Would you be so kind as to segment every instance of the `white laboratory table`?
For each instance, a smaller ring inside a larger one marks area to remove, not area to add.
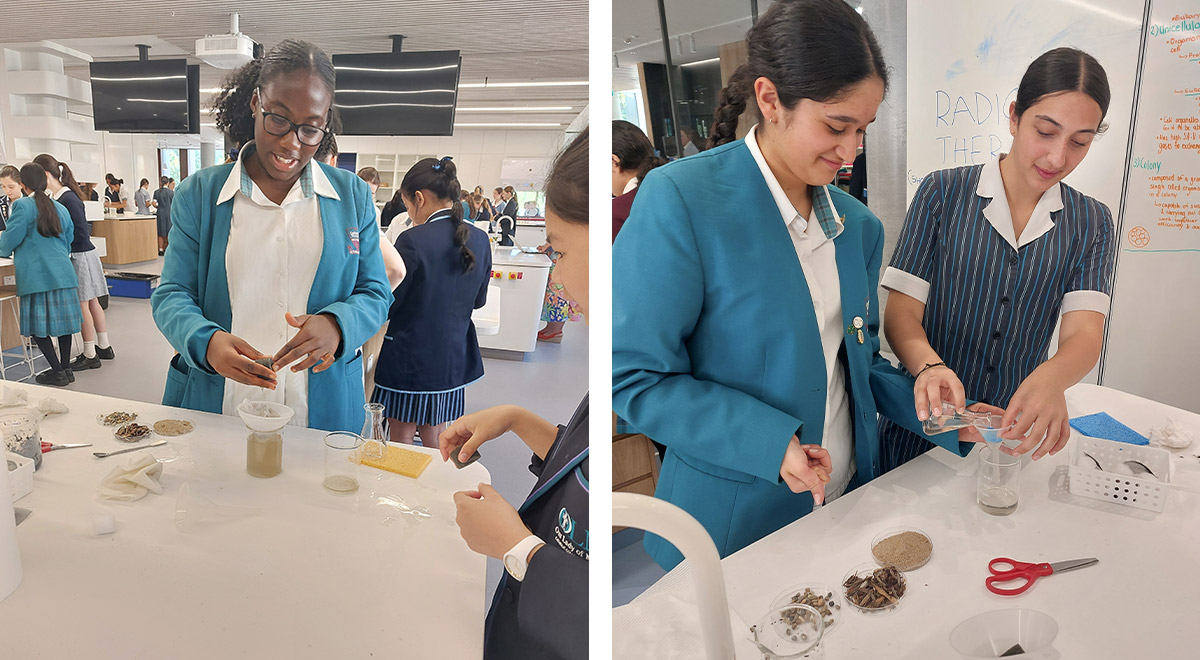
[[[260,480],[245,473],[246,430],[240,419],[43,387],[7,383],[28,391],[31,403],[49,395],[68,405],[71,413],[42,421],[41,439],[58,443],[93,442],[95,447],[46,453],[32,492],[17,503],[33,512],[17,529],[25,577],[15,592],[0,603],[0,657],[9,658],[481,658],[485,606],[485,558],[467,549],[454,522],[452,494],[490,479],[479,463],[459,471],[436,456],[419,480],[361,467],[359,492],[344,497],[324,491],[324,431],[287,427],[284,432],[283,473]],[[124,448],[95,417],[115,409],[139,413],[139,423],[174,417],[193,421],[197,430],[150,451],[164,461],[163,492],[128,504],[97,500],[98,483],[113,469],[145,452],[97,459],[90,452]],[[257,508],[255,516],[180,529],[174,522],[177,500],[182,484],[221,505]],[[426,506],[433,518],[418,519],[376,502],[381,495],[399,496],[410,506]],[[88,522],[92,513],[111,513],[117,521],[114,535],[94,536]]]
[[[1158,514],[1073,496],[1066,492],[1067,450],[1023,466],[1019,508],[1007,518],[987,515],[975,503],[976,477],[967,460],[937,448],[721,561],[734,624],[735,641],[749,640],[747,626],[760,620],[777,596],[791,585],[820,583],[836,590],[849,569],[872,560],[870,545],[878,533],[901,526],[924,530],[934,542],[933,557],[927,565],[907,574],[909,591],[895,612],[861,615],[846,604],[822,644],[826,660],[853,658],[926,659],[959,657],[948,643],[951,630],[961,621],[981,613],[1003,608],[1029,608],[1050,614],[1060,626],[1054,649],[1063,658],[1124,658],[1195,659],[1196,598],[1200,587],[1196,561],[1200,556],[1200,415],[1103,387],[1080,384],[1066,391],[1071,417],[1103,411],[1143,434],[1169,417],[1190,429],[1197,439],[1189,448],[1172,451],[1173,486],[1164,511]],[[1098,565],[1040,579],[1030,590],[1015,598],[995,595],[985,589],[988,562],[998,556],[1039,563],[1097,556]],[[657,602],[696,602],[686,561],[631,603],[648,611]],[[690,625],[679,616],[670,625],[671,647],[700,650],[698,618]],[[751,646],[738,658],[762,659]]]
[[[493,252],[491,285],[501,287],[500,321],[499,330],[495,334],[478,336],[481,348],[517,353],[527,353],[535,350],[549,271],[552,264],[548,256],[541,253],[526,254],[520,248],[495,246]]]

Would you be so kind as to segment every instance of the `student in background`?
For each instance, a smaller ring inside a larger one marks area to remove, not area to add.
[[[78,299],[82,318],[81,332],[84,343],[83,352],[69,366],[74,371],[100,368],[102,360],[110,360],[116,357],[108,337],[106,315],[98,297],[108,295],[107,283],[99,257],[90,239],[91,227],[87,219],[79,187],[70,168],[50,154],[40,154],[32,161],[44,169],[47,175],[47,186],[52,197],[66,208],[73,223],[70,259],[76,275]]]
[[[650,170],[666,162],[656,155],[652,144],[647,136],[635,125],[625,120],[613,120],[612,125],[612,185],[613,207],[613,241],[628,217],[637,191],[637,186]]]
[[[105,193],[105,202],[104,207],[107,209],[115,209],[116,214],[124,214],[127,208],[132,209],[128,194],[123,189],[123,180],[114,177],[108,180],[108,187]]]
[[[169,242],[169,237],[171,226],[171,207],[175,191],[170,186],[170,178],[163,175],[160,179],[160,188],[154,192],[153,199],[156,210],[156,226],[160,256],[164,255]]]
[[[712,135],[715,148],[652,170],[641,184],[631,214],[613,246],[612,398],[614,411],[642,433],[667,446],[656,494],[685,510],[707,529],[722,557],[749,545],[881,473],[876,418],[880,413],[919,431],[921,426],[913,412],[912,381],[879,355],[877,281],[883,243],[882,222],[830,182],[845,159],[853,154],[885,95],[887,68],[874,35],[862,17],[843,0],[776,0],[746,35],[748,58],[720,93]],[[679,551],[658,536],[647,535],[645,546],[659,564],[670,569],[683,558]],[[736,126],[749,103],[763,119],[742,141],[735,138]],[[967,446],[938,435],[951,451],[965,453]]]
[[[150,208],[151,194],[149,190],[149,180],[144,178],[139,182],[139,187],[135,192],[134,199],[135,197],[136,212],[140,215],[149,215],[151,212]]]
[[[450,157],[419,160],[405,175],[399,187],[415,227],[400,234],[395,245],[407,268],[407,275],[394,292],[395,301],[390,309],[387,333],[375,375],[376,386],[372,401],[384,405],[392,442],[411,444],[418,430],[424,446],[437,446],[437,437],[447,423],[463,414],[465,386],[483,376],[483,366],[471,313],[485,304],[491,267],[491,252],[486,234],[463,220],[460,190],[455,167]]]
[[[441,434],[440,449],[444,461],[455,451],[465,461],[484,443],[511,431],[534,453],[529,469],[539,476],[531,494],[517,510],[488,484],[454,495],[459,532],[472,550],[503,561],[506,572],[497,588],[485,625],[484,660],[580,659],[588,656],[589,465],[588,402],[586,395],[566,426],[558,426],[522,408],[511,405],[493,407],[461,417]],[[588,306],[588,130],[583,130],[558,158],[546,182],[546,233],[560,255],[556,277],[564,292],[586,315]]]
[[[22,166],[20,173],[22,188],[31,196],[15,200],[6,230],[0,235],[0,256],[13,256],[20,307],[20,333],[32,337],[46,358],[51,369],[35,376],[36,383],[62,387],[73,381],[67,362],[70,358],[72,334],[80,330],[82,320],[76,292],[76,277],[70,261],[73,224],[67,209],[47,196],[47,175],[41,166],[31,162]],[[55,353],[52,337],[57,337],[59,352]]]
[[[478,213],[475,218],[475,222],[483,221],[489,223],[489,229],[495,217],[495,212],[491,205],[489,200],[481,194],[475,193],[472,197],[474,206],[478,209]]]
[[[1070,436],[1064,390],[1082,379],[1096,363],[1101,350],[1117,245],[1110,209],[1062,182],[1083,160],[1095,138],[1106,129],[1104,120],[1111,96],[1105,71],[1093,56],[1073,48],[1056,48],[1034,59],[1022,78],[1008,113],[1012,150],[984,164],[932,172],[919,186],[882,284],[890,290],[884,327],[890,344],[907,370],[916,376],[915,392],[917,417],[940,414],[943,400],[961,408],[967,398],[1006,408],[1002,425],[1016,424],[1004,437],[1022,442],[1012,453],[1033,452],[1033,460],[1062,450]],[[880,420],[889,469],[929,449],[928,442]],[[1053,357],[1045,359],[1060,316],[1059,345]]]
[[[380,217],[380,224],[391,232],[393,223],[399,218],[401,225],[410,224],[407,217],[407,210],[402,198],[401,192],[397,190],[381,210]]]
[[[0,231],[2,231],[9,216],[12,202],[23,197],[23,190],[20,183],[20,174],[18,169],[11,165],[5,165],[0,170]]]
[[[296,411],[291,424],[327,430],[360,431],[365,417],[360,346],[382,325],[391,299],[380,253],[374,211],[367,185],[350,172],[312,162],[320,143],[341,126],[332,105],[336,79],[330,57],[310,43],[286,40],[227,76],[214,102],[216,127],[242,146],[237,163],[206,168],[188,177],[173,200],[171,246],[164,261],[162,280],[151,299],[154,321],[178,353],[169,366],[163,404],[231,415],[246,397],[284,403]],[[273,351],[271,368],[254,361],[265,356],[261,349]]]
[[[518,204],[515,194],[515,189],[511,186],[506,186],[503,191],[502,198],[505,202],[504,208],[501,214],[507,216],[513,220],[512,226],[510,228],[508,233],[515,236],[516,230],[515,220],[518,216]]]

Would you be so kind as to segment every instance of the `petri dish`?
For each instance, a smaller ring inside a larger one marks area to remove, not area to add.
[[[800,658],[811,652],[820,644],[824,630],[821,615],[813,608],[803,605],[794,604],[772,609],[750,630],[756,645],[769,659]]]
[[[772,610],[777,610],[786,606],[799,603],[795,598],[804,598],[806,593],[811,593],[807,601],[802,603],[814,608],[822,615],[823,621],[824,634],[829,634],[831,630],[839,628],[839,621],[843,615],[843,604],[844,598],[841,591],[825,584],[805,583],[793,586],[780,592],[774,599],[771,606]],[[819,599],[818,603],[813,601]]]
[[[901,591],[900,595],[893,602],[885,601],[884,604],[865,606],[857,604],[853,598],[848,594],[847,584],[853,578],[864,579],[872,577],[878,571],[888,571],[891,567],[880,567],[873,563],[863,563],[851,569],[842,580],[840,590],[844,601],[853,609],[864,614],[881,614],[893,612],[903,603],[907,594],[907,583],[903,572],[895,569]]]
[[[905,572],[918,569],[925,565],[931,559],[933,552],[933,546],[932,541],[928,534],[921,530],[913,527],[896,527],[885,530],[873,538],[870,546],[872,555],[876,563],[880,566],[894,565],[900,570]],[[887,547],[881,548],[884,553],[876,552],[882,541],[902,535],[908,549],[901,551],[898,556],[895,549]],[[920,536],[928,546],[928,551],[924,553],[920,552]]]
[[[117,440],[124,443],[136,443],[153,437],[154,433],[152,428],[148,426],[139,424],[135,422],[128,422],[115,428],[113,432],[113,437]],[[139,429],[146,429],[142,434],[133,437],[124,436],[120,433],[130,426],[135,426]]]
[[[102,413],[96,416],[97,422],[103,426],[118,427],[137,420],[138,416],[137,412],[119,411],[113,411],[109,413]],[[110,416],[117,421],[109,421]]]

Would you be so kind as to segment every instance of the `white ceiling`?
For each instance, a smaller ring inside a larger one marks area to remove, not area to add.
[[[405,34],[404,51],[460,50],[463,62],[460,83],[586,81],[588,73],[588,0],[379,0],[367,2],[336,2],[328,0],[258,0],[249,3],[224,0],[142,0],[116,5],[104,2],[55,2],[6,7],[0,20],[0,45],[46,40],[60,43],[99,60],[137,59],[136,43],[149,43],[151,59],[186,56],[190,64],[201,64],[201,89],[215,88],[229,71],[211,67],[194,57],[195,41],[203,36],[230,33],[230,14],[239,13],[239,31],[268,48],[289,37],[309,41],[331,54],[391,51],[390,34]],[[462,88],[459,94],[458,122],[559,123],[565,129],[587,104],[587,85],[554,87]],[[526,107],[530,106],[570,106],[570,111],[462,112],[465,107]],[[67,74],[85,80],[89,78],[86,64],[74,64],[67,67]]]

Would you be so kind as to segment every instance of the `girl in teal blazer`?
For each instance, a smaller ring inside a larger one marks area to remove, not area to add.
[[[221,413],[226,379],[273,389],[277,372],[290,365],[293,373],[315,366],[307,378],[308,426],[329,430],[360,431],[365,417],[360,346],[384,324],[392,297],[383,266],[373,203],[367,184],[352,173],[312,161],[316,150],[340,127],[331,108],[335,79],[329,57],[310,44],[288,40],[229,76],[216,102],[217,125],[243,146],[242,191],[253,185],[277,205],[298,185],[311,198],[315,179],[307,168],[319,168],[333,188],[333,194],[317,194],[323,244],[304,315],[287,321],[300,331],[272,356],[272,368],[254,361],[264,356],[244,340],[231,334],[230,286],[239,285],[227,279],[226,260],[235,200],[217,201],[234,165],[224,164],[204,169],[181,182],[172,203],[172,225],[161,283],[151,298],[155,322],[179,354],[171,361],[163,404]],[[263,314],[282,314],[284,310],[263,309]]]
[[[74,378],[68,371],[72,335],[80,330],[82,318],[76,295],[77,279],[69,257],[74,225],[66,208],[49,197],[46,192],[47,180],[45,171],[36,163],[27,163],[20,170],[21,185],[30,196],[14,199],[5,229],[0,234],[0,256],[13,256],[18,296],[20,300],[20,330],[22,335],[33,337],[51,369],[36,376],[36,383],[65,387]],[[51,337],[58,337],[59,355],[55,354]]]
[[[807,514],[832,478],[848,489],[880,474],[877,412],[918,433],[911,380],[879,356],[877,284],[884,240],[881,222],[859,202],[830,184],[840,164],[851,159],[884,94],[886,69],[873,36],[859,15],[841,0],[778,0],[747,35],[749,62],[737,71],[720,97],[712,141],[723,145],[654,170],[643,180],[629,217],[613,246],[613,408],[637,429],[667,447],[655,495],[681,507],[706,527],[723,557]],[[839,411],[842,459],[857,475],[831,473],[827,410]],[[764,121],[754,130],[754,152],[745,140],[733,140],[737,120],[752,97]],[[665,568],[679,563],[681,554],[661,538],[647,536],[646,549]],[[813,237],[829,266],[819,269],[799,245]],[[828,382],[844,383],[846,406],[831,407]],[[813,293],[827,286],[823,311],[840,302],[840,318],[815,309]],[[827,354],[845,378],[828,381]],[[944,435],[933,438],[957,453],[965,448]],[[792,224],[804,224],[800,234],[792,235]]]

